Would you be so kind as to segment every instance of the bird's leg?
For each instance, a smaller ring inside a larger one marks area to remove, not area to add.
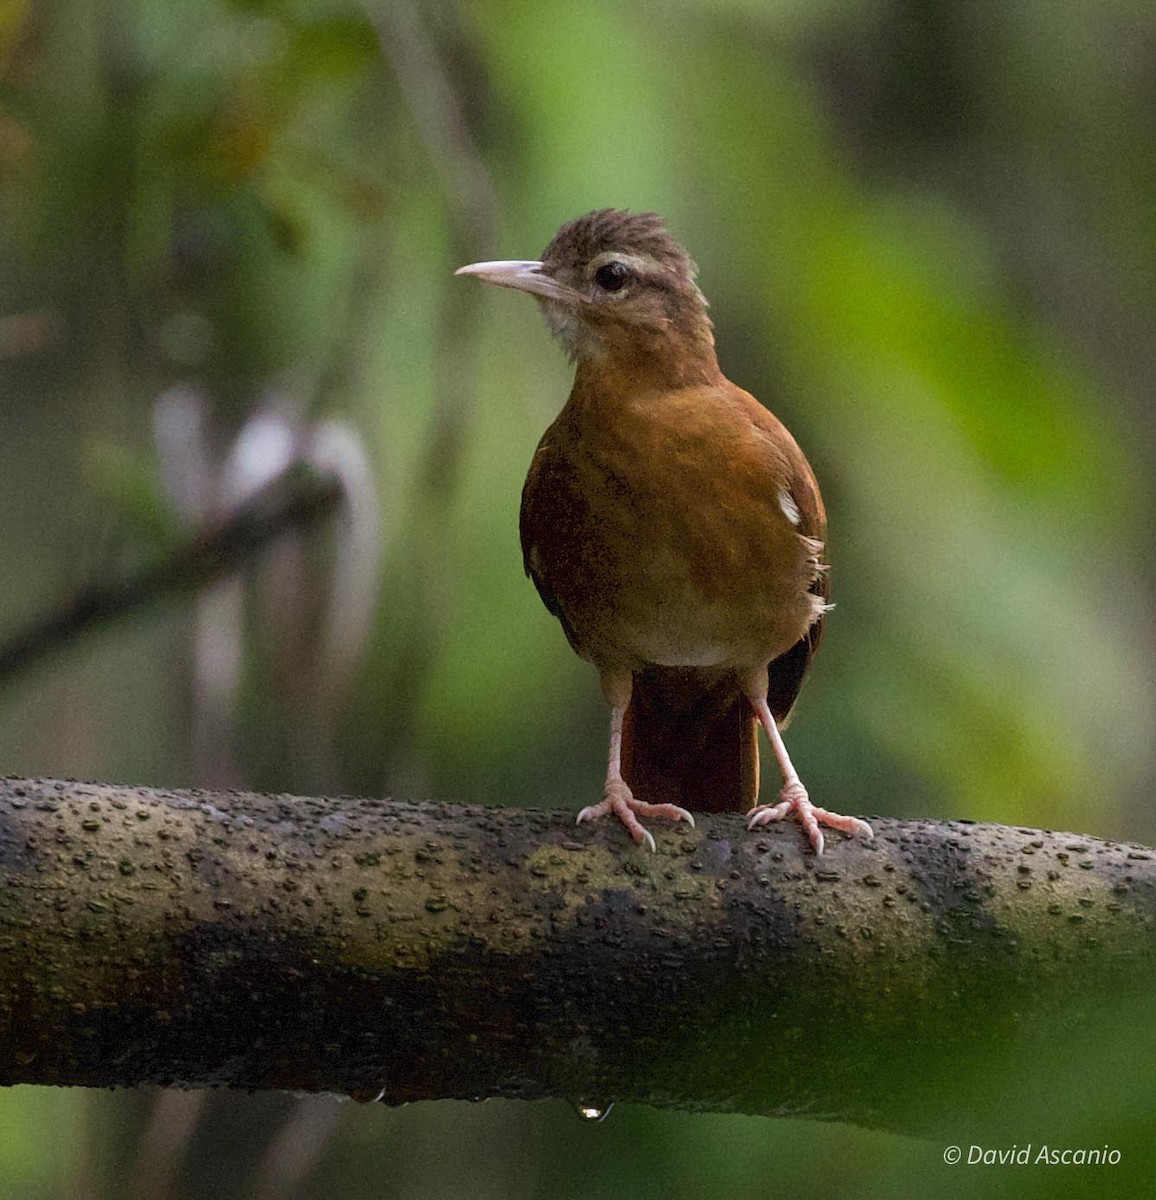
[[[598,819],[611,811],[619,818],[636,843],[646,845],[652,852],[657,850],[653,836],[638,820],[639,816],[663,817],[676,821],[683,820],[693,827],[696,822],[687,810],[672,804],[651,804],[635,799],[621,772],[621,758],[624,720],[632,691],[632,672],[602,672],[602,685],[610,710],[610,736],[608,766],[603,799],[599,804],[583,808],[577,815],[577,823]]]
[[[825,842],[820,826],[824,825],[850,833],[859,833],[869,838],[874,838],[872,827],[861,819],[830,812],[812,804],[790,758],[781,733],[766,698],[766,676],[764,671],[759,679],[744,682],[744,691],[755,709],[759,722],[766,731],[784,780],[777,804],[758,805],[749,812],[748,830],[793,814],[798,818],[817,856],[823,853]]]

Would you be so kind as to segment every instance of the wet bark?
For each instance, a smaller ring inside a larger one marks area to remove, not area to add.
[[[946,1079],[1023,1035],[1076,1038],[1109,998],[1150,993],[1156,980],[1156,871],[1151,850],[1074,835],[998,826],[877,819],[871,845],[831,834],[827,855],[816,860],[793,824],[746,833],[739,816],[702,816],[697,829],[659,828],[656,855],[637,849],[614,823],[576,828],[570,813],[382,801],[160,791],[60,781],[0,780],[0,1084],[225,1086],[337,1092],[394,1103],[433,1098],[560,1096],[599,1107],[617,1099],[692,1109],[825,1117],[906,1130],[931,1128],[952,1109]]]

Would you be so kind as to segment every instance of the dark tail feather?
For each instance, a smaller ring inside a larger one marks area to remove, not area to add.
[[[714,683],[704,683],[701,676],[671,668],[651,668],[635,674],[631,701],[625,716],[622,758],[623,777],[638,799],[653,803],[673,803],[692,811],[708,812],[747,811],[757,800],[759,780],[757,722],[753,711],[730,674]]]

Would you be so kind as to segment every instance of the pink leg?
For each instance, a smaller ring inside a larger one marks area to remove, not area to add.
[[[603,800],[598,804],[583,808],[577,815],[577,823],[595,820],[613,812],[625,826],[634,841],[656,852],[656,844],[652,834],[638,820],[639,816],[663,817],[675,821],[686,821],[692,828],[695,823],[690,812],[673,804],[651,804],[635,799],[621,772],[621,757],[623,722],[632,691],[632,673],[628,672],[602,674],[602,685],[611,710],[609,760]]]
[[[823,853],[825,842],[820,825],[873,838],[873,831],[868,823],[860,819],[833,813],[812,804],[788,754],[783,738],[766,699],[766,670],[744,682],[744,688],[769,739],[784,780],[778,803],[757,806],[749,813],[748,830],[793,814],[798,818],[817,856]]]

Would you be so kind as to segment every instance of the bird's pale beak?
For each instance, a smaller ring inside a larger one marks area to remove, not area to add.
[[[545,273],[542,262],[535,260],[495,260],[475,263],[464,266],[455,271],[455,275],[472,275],[491,285],[511,288],[564,303],[574,304],[583,302],[586,298],[580,293]]]

